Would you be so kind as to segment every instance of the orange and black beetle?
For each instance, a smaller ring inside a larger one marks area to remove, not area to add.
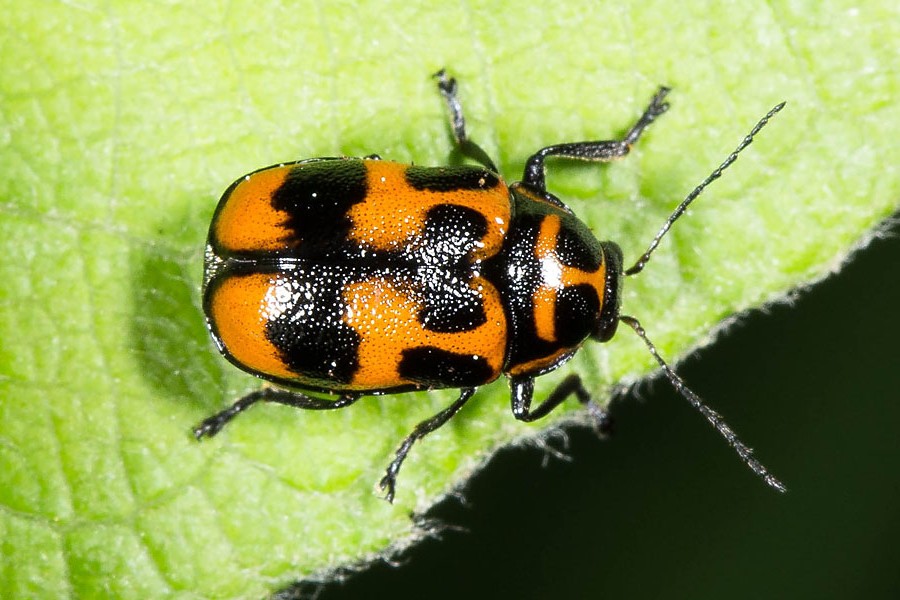
[[[259,400],[308,409],[333,409],[348,406],[363,396],[440,388],[461,388],[460,396],[452,405],[421,424],[404,440],[380,485],[392,501],[397,473],[413,442],[446,423],[480,387],[504,374],[509,378],[513,416],[523,422],[542,418],[572,394],[586,404],[591,396],[574,374],[532,409],[534,379],[568,361],[588,337],[602,343],[612,338],[619,322],[627,323],[642,337],[675,386],[721,431],[753,470],[777,488],[782,488],[718,417],[693,394],[659,356],[636,320],[619,313],[622,276],[639,272],[671,224],[706,185],[726,168],[781,105],[772,110],[719,169],[681,204],[635,266],[625,272],[620,248],[613,242],[602,242],[545,186],[544,160],[551,156],[606,162],[626,155],[648,125],[668,109],[663,86],[622,140],[559,144],[539,150],[527,162],[523,180],[507,186],[484,151],[468,139],[454,80],[438,72],[439,88],[449,108],[458,149],[481,166],[421,167],[384,161],[375,155],[364,158],[319,158],[272,166],[246,175],[227,188],[212,218],[205,257],[203,305],[211,334],[223,356],[243,370],[293,390],[267,387],[254,392],[195,427],[196,437],[213,436],[235,416]],[[339,394],[336,400],[315,399],[296,390]]]

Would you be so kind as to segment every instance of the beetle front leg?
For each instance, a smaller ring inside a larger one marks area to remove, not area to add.
[[[418,440],[442,426],[459,411],[474,393],[476,388],[463,388],[461,392],[459,398],[450,406],[428,419],[419,423],[396,450],[395,457],[386,470],[386,474],[381,480],[379,484],[380,489],[385,491],[385,499],[392,504],[395,493],[396,478],[405,459],[413,444]]]
[[[328,400],[310,397],[298,392],[288,390],[272,388],[262,388],[246,395],[227,408],[205,419],[193,428],[193,433],[197,440],[207,437],[214,437],[229,422],[257,402],[272,402],[309,410],[329,410],[343,408],[356,402],[361,396],[357,395],[343,395],[335,400]]]
[[[661,86],[649,105],[638,120],[621,140],[575,142],[549,146],[538,151],[528,159],[522,180],[541,191],[546,191],[544,162],[547,156],[551,156],[592,161],[611,161],[627,155],[632,145],[636,143],[645,129],[659,116],[666,112],[669,106],[664,100],[670,89],[666,87]]]
[[[582,405],[586,405],[598,432],[603,433],[607,431],[610,423],[608,414],[598,405],[591,401],[591,397],[578,374],[572,374],[561,381],[553,391],[532,411],[531,407],[534,391],[534,377],[514,378],[510,380],[512,412],[516,419],[525,422],[532,422],[546,416],[570,396],[574,394]]]

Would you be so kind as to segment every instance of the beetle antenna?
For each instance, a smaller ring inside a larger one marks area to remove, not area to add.
[[[671,214],[650,244],[648,248],[633,266],[625,271],[625,275],[630,276],[640,273],[649,260],[651,255],[674,223],[686,210],[689,206],[703,191],[708,185],[720,177],[727,168],[733,164],[744,149],[751,144],[754,138],[763,128],[775,114],[785,106],[785,102],[781,102],[773,108],[763,117],[743,139],[734,151],[705,179],[691,192],[683,200]]]
[[[780,492],[786,492],[786,488],[782,482],[768,472],[765,466],[753,456],[753,451],[739,439],[737,435],[717,412],[705,405],[699,396],[687,387],[685,383],[660,355],[654,345],[647,336],[645,331],[639,321],[633,317],[622,315],[618,319],[630,326],[646,345],[654,358],[661,367],[675,390],[703,415],[737,453],[740,458],[756,475],[760,477],[771,487]]]

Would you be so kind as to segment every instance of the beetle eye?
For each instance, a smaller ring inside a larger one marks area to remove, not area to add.
[[[617,314],[615,319],[610,319],[601,317],[598,321],[596,326],[591,336],[592,339],[599,342],[606,342],[613,338],[617,330],[619,320]]]
[[[609,341],[615,334],[618,326],[622,287],[624,279],[622,269],[623,255],[619,246],[613,242],[602,242],[601,246],[603,250],[606,271],[604,300],[600,309],[597,322],[591,336],[595,341],[602,342]]]

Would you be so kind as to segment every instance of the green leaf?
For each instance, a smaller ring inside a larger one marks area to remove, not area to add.
[[[192,424],[260,384],[219,358],[205,331],[198,295],[206,227],[220,193],[238,176],[261,166],[311,156],[380,154],[387,159],[440,165],[451,151],[444,110],[429,74],[446,65],[459,80],[470,131],[513,181],[534,149],[556,142],[617,137],[632,123],[659,84],[672,85],[672,108],[621,163],[601,166],[553,162],[548,185],[604,238],[620,242],[628,260],[639,255],[675,204],[729,153],[757,118],[782,99],[789,106],[675,227],[641,277],[628,280],[623,309],[640,318],[663,354],[673,360],[707,339],[721,320],[827,275],[900,204],[896,50],[900,24],[894,3],[689,4],[589,1],[529,9],[514,3],[346,4],[85,2],[75,3],[4,3],[0,8],[0,249],[0,588],[9,597],[167,597],[254,598],[304,576],[408,544],[421,533],[410,518],[459,485],[496,448],[579,413],[575,402],[542,423],[527,427],[510,417],[505,383],[482,389],[461,415],[416,447],[401,474],[396,504],[389,505],[373,490],[398,443],[415,424],[450,403],[454,391],[366,399],[347,410],[318,414],[274,406],[256,407],[213,440],[198,445],[189,434]],[[569,372],[581,371],[602,400],[611,385],[647,374],[654,365],[642,344],[626,331],[606,346],[589,346],[570,364],[540,381],[538,398]]]

